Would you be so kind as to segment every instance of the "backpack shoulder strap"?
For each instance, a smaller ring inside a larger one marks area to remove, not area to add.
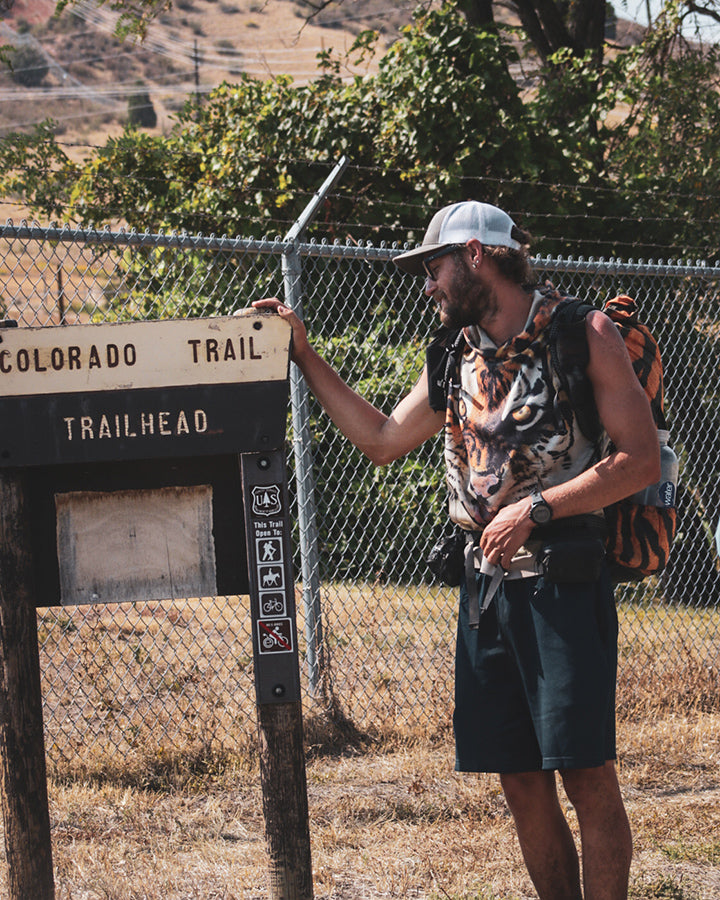
[[[427,348],[426,355],[429,401],[431,408],[436,411],[446,410],[448,396],[456,376],[460,359],[465,346],[464,334],[462,329],[453,330],[443,327],[434,332],[433,338]]]
[[[589,351],[586,334],[585,317],[597,307],[576,298],[567,298],[555,308],[550,326],[549,339],[550,359],[564,395],[560,402],[567,402],[575,417],[582,433],[592,442],[597,441],[603,432],[595,401],[592,385],[586,372],[589,361]]]
[[[639,320],[637,303],[629,296],[621,295],[607,301],[602,309],[616,324],[625,342],[635,372],[648,398],[656,424],[663,429],[668,429],[664,413],[664,399],[663,368],[659,348],[656,340],[646,325]]]

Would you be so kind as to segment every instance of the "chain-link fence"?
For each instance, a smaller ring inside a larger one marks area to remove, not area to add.
[[[418,377],[436,316],[418,281],[401,274],[391,261],[397,250],[385,247],[308,244],[17,226],[0,227],[3,315],[25,326],[228,314],[262,296],[283,296],[293,270],[293,302],[302,301],[305,319],[317,349],[369,400],[387,411]],[[447,726],[451,709],[456,592],[434,583],[423,560],[445,521],[443,468],[439,440],[431,441],[404,459],[377,470],[336,431],[311,399],[308,433],[313,464],[293,502],[297,519],[297,496],[312,504],[311,539],[317,551],[318,571],[315,583],[297,552],[300,659],[318,666],[305,681],[306,717],[333,709],[359,729],[441,730]],[[183,748],[234,747],[255,732],[253,666],[247,597],[221,597],[38,609],[47,749],[52,764],[93,768],[137,754],[145,760]],[[719,352],[718,266],[536,259],[537,274],[569,293],[597,302],[621,292],[634,296],[663,349],[670,430],[682,462],[678,536],[670,566],[662,577],[618,590],[621,618],[621,677],[627,681],[656,679],[660,691],[665,672],[680,672],[689,691],[717,666],[720,578],[712,537],[720,508]],[[288,460],[294,474],[302,436],[290,429]],[[300,260],[299,272],[287,266],[289,253]],[[307,546],[306,535],[296,535],[295,547]],[[103,535],[97,534],[98,554],[103,552]]]

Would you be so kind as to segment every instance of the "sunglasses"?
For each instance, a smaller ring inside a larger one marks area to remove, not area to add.
[[[465,244],[451,244],[432,254],[423,258],[422,263],[423,268],[428,278],[434,281],[436,281],[435,274],[430,266],[431,263],[445,256],[456,252],[464,248]]]

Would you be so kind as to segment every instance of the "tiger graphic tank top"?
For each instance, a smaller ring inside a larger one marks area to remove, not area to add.
[[[477,325],[464,329],[467,345],[459,365],[459,378],[448,398],[445,428],[445,455],[451,519],[466,530],[481,530],[501,508],[528,496],[536,487],[545,488],[567,481],[588,468],[597,459],[596,448],[581,432],[572,413],[568,419],[561,414],[557,399],[559,385],[549,358],[548,329],[554,307],[563,299],[558,293],[536,291],[524,331],[499,347]]]

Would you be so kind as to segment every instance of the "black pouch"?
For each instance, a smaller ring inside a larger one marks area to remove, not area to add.
[[[541,572],[548,581],[555,583],[579,583],[595,581],[600,575],[605,554],[604,540],[597,537],[559,538],[550,539],[543,543],[538,558]]]
[[[448,586],[455,587],[460,586],[464,570],[464,559],[466,540],[466,532],[457,530],[450,534],[446,534],[439,539],[432,548],[426,560],[428,566],[432,573]]]

